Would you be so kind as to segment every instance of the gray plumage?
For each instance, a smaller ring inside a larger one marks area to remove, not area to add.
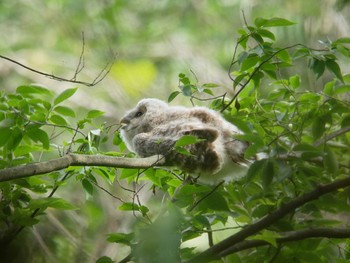
[[[176,166],[186,172],[198,175],[202,181],[216,182],[226,177],[236,178],[241,176],[246,170],[246,166],[243,157],[244,151],[247,145],[243,142],[233,138],[232,135],[242,133],[237,127],[223,119],[221,115],[214,111],[203,107],[197,107],[189,108],[177,106],[170,106],[166,103],[157,99],[143,99],[137,104],[136,108],[128,112],[121,120],[121,136],[128,149],[142,157],[146,157],[157,154],[165,155],[166,164],[170,166]],[[194,144],[186,145],[185,148],[191,155],[182,154],[174,149],[175,142],[185,135],[193,135],[203,140]]]

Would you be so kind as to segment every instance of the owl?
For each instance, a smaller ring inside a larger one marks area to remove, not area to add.
[[[165,156],[165,165],[178,167],[183,171],[197,176],[203,182],[215,183],[228,178],[232,179],[241,177],[246,172],[247,168],[246,162],[243,157],[244,152],[247,146],[245,142],[233,138],[233,136],[242,133],[238,128],[224,119],[219,113],[204,107],[195,107],[189,108],[178,106],[170,106],[161,100],[150,98],[140,100],[135,108],[129,111],[121,120],[121,136],[128,149],[141,157],[146,157],[159,154]],[[174,147],[177,141],[185,135],[191,135],[198,138],[195,143],[183,146],[187,152],[183,153]]]

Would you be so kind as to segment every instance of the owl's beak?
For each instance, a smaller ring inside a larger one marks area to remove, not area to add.
[[[130,122],[128,119],[124,118],[120,121],[121,128],[125,128],[127,125],[128,127],[128,125]]]

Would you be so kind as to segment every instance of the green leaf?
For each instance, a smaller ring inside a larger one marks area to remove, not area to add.
[[[320,138],[324,133],[326,128],[324,118],[323,118],[319,116],[315,118],[312,125],[312,131],[313,139],[316,140]]]
[[[195,136],[191,135],[186,135],[182,136],[175,144],[175,147],[182,147],[187,145],[194,144],[199,142],[204,141],[204,139],[200,139]]]
[[[339,166],[338,162],[337,157],[330,147],[326,146],[325,149],[325,154],[323,158],[325,169],[326,167],[327,172],[334,173],[338,171],[339,167]]]
[[[194,86],[190,84],[186,85],[184,85],[179,87],[181,90],[183,94],[183,95],[188,97],[192,95],[192,89]]]
[[[336,87],[334,91],[335,94],[350,93],[350,85],[343,85]]]
[[[219,87],[219,85],[215,83],[206,83],[202,85],[203,87],[210,88],[214,88]]]
[[[300,47],[302,48],[298,48],[293,54],[293,57],[295,60],[299,58],[305,57],[310,55],[310,51],[309,49],[305,47]]]
[[[129,234],[121,233],[111,233],[113,234],[108,234],[108,236],[107,241],[113,243],[117,243],[126,245],[130,246],[131,244],[131,242],[134,237],[134,233],[127,233]]]
[[[0,127],[0,147],[4,146],[8,141],[11,136],[12,132],[10,128],[2,127]]]
[[[71,89],[67,89],[63,91],[63,92],[58,95],[54,101],[54,105],[56,105],[71,97],[77,90],[77,88],[73,88]]]
[[[206,193],[211,190],[210,189],[210,188],[206,186],[190,185],[186,185],[184,186],[183,186],[178,194],[179,196],[184,195],[191,195],[201,193]]]
[[[176,97],[176,96],[180,94],[182,92],[176,91],[175,91],[171,93],[168,98],[168,102],[169,102],[173,101]]]
[[[62,115],[64,115],[70,117],[76,117],[74,110],[68,107],[62,106],[57,106],[52,110]]]
[[[119,179],[123,179],[132,177],[136,177],[139,173],[139,170],[137,169],[123,169],[119,177]]]
[[[250,238],[250,239],[257,240],[263,240],[271,244],[272,246],[277,247],[277,244],[276,239],[280,237],[281,236],[277,233],[272,231],[267,230],[263,230],[262,233]]]
[[[286,26],[290,26],[296,24],[296,23],[283,18],[273,17],[275,18],[268,19],[260,18],[260,17],[255,19],[254,24],[258,27],[275,27]]]
[[[18,127],[14,127],[11,132],[11,135],[8,140],[7,145],[8,150],[12,151],[13,150],[19,145],[22,140],[23,136],[23,133]]]
[[[104,256],[100,257],[95,263],[113,263],[116,261],[113,261],[110,257]]]
[[[298,75],[293,75],[295,76],[291,76],[289,79],[290,86],[294,89],[298,88],[300,85],[300,76]]]
[[[117,145],[117,146],[121,144],[122,142],[122,140],[119,132],[115,132],[113,138],[113,145]]]
[[[325,84],[324,89],[324,93],[327,95],[332,96],[334,94],[334,90],[335,80],[333,80]]]
[[[350,44],[350,37],[343,37],[345,38],[340,38],[333,42],[333,44]]]
[[[260,60],[260,56],[259,58],[258,56],[254,54],[249,56],[244,59],[243,60],[241,64],[241,69],[239,70],[243,71],[247,70],[251,68],[257,64]]]
[[[89,194],[91,197],[93,194],[94,188],[92,184],[89,180],[85,179],[84,179],[80,182],[82,182],[82,185],[87,194]]]
[[[50,140],[48,134],[44,131],[40,129],[29,129],[26,131],[26,135],[27,135],[35,142],[40,141],[42,144],[44,149],[49,149],[50,145]]]
[[[308,144],[298,144],[300,145],[296,145],[293,149],[293,151],[297,152],[301,152],[301,158],[306,159],[304,160],[309,160],[314,158],[322,156],[322,152],[313,146]]]
[[[266,161],[266,159],[261,160],[255,161],[252,165],[251,164],[248,170],[246,178],[248,182],[252,180],[257,176],[262,174],[263,169]]]
[[[46,198],[33,199],[30,201],[29,206],[32,209],[45,209],[49,207],[58,209],[71,210],[78,209],[70,203],[60,198],[55,198],[50,197]]]
[[[281,50],[275,55],[283,61],[289,64],[290,63],[292,62],[289,54],[287,50],[283,49],[285,50]]]
[[[258,29],[257,28],[257,33],[263,37],[264,37],[268,38],[272,40],[275,40],[275,36],[274,35],[271,31],[264,29],[260,29],[262,28]]]
[[[323,60],[313,59],[312,60],[310,66],[313,71],[316,75],[317,79],[321,77],[324,72],[325,68],[325,62]]]
[[[60,115],[52,114],[49,119],[52,123],[60,125],[66,125],[68,124],[66,120],[61,116]]]
[[[103,111],[97,110],[90,110],[87,115],[87,118],[92,119],[92,118],[96,118],[103,115],[104,113]]]
[[[262,173],[262,185],[265,190],[269,187],[275,175],[274,162],[271,160],[269,159],[265,162],[264,167]]]
[[[18,93],[25,97],[33,97],[30,95],[35,94],[44,94],[50,96],[52,96],[53,93],[49,90],[46,88],[42,86],[32,84],[30,85],[22,85],[18,87],[17,86],[16,93]]]
[[[333,73],[341,82],[344,82],[341,72],[341,70],[338,64],[338,63],[335,62],[335,60],[327,60],[325,63],[327,67],[327,69]]]
[[[143,214],[141,215],[146,215],[146,213],[150,210],[146,207],[141,205],[142,206],[137,205],[136,203],[126,202],[119,207],[119,210],[124,211],[139,211]]]
[[[230,210],[228,206],[228,204],[226,200],[219,192],[215,191],[208,196],[200,203],[199,207],[203,209],[203,208],[207,208],[216,211],[228,211]]]

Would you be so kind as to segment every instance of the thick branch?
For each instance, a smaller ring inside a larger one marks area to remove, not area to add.
[[[317,199],[321,196],[326,194],[337,190],[343,188],[350,186],[350,177],[340,180],[334,182],[326,185],[321,185],[317,187],[313,190],[303,195],[296,198],[289,202],[284,204],[279,208],[255,223],[248,225],[241,230],[198,255],[186,263],[203,262],[208,262],[214,259],[220,258],[220,254],[231,247],[246,239],[246,238],[255,234],[266,228],[297,208],[309,202]]]
[[[350,229],[346,228],[316,228],[314,229],[307,229],[282,233],[281,232],[281,237],[276,239],[276,244],[281,244],[287,242],[297,241],[306,239],[311,238],[350,238]],[[223,251],[218,254],[219,257],[223,257],[234,253],[240,251],[261,246],[269,245],[271,244],[264,240],[246,240],[230,247]]]
[[[44,162],[34,163],[3,169],[0,170],[0,182],[2,182],[25,177],[48,173],[54,171],[60,170],[66,168],[70,166],[101,166],[123,168],[134,168],[138,169],[147,168],[151,167],[155,165],[159,165],[163,164],[165,160],[162,156],[157,156],[157,155],[145,158],[128,158],[105,156],[94,155],[72,154],[68,154],[63,157]]]

